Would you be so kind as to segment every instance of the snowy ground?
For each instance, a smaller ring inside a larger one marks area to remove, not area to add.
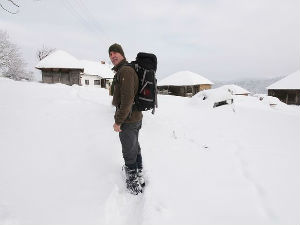
[[[146,224],[248,225],[298,225],[300,206],[300,170],[299,166],[300,134],[300,108],[296,106],[279,105],[273,108],[253,97],[240,97],[235,99],[235,104],[212,108],[200,99],[169,96],[159,96],[159,107],[155,115],[144,113],[143,127],[141,131],[140,142],[142,147],[147,185],[144,194],[137,196],[129,195],[125,189],[121,168],[123,162],[118,135],[112,128],[114,111],[107,90],[75,86],[71,87],[59,84],[53,85],[12,81],[0,77],[0,225],[53,225]]]

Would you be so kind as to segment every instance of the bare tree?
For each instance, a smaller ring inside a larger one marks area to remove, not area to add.
[[[32,72],[29,72],[25,70],[26,65],[17,46],[9,40],[9,36],[7,32],[5,31],[0,30],[0,77],[1,75],[10,79],[19,80],[23,79],[28,80],[33,80],[33,76]]]
[[[43,45],[43,47],[37,51],[37,55],[36,53],[38,60],[42,61],[41,60],[48,56],[57,49],[53,48],[48,48]]]
[[[7,12],[11,14],[16,14],[20,11],[16,10],[18,11],[12,11],[3,6],[3,5],[0,1],[0,7]],[[15,7],[19,8],[20,6],[19,5],[14,2],[16,1],[11,0],[7,0],[7,2],[9,2],[12,6],[13,4],[14,9]]]

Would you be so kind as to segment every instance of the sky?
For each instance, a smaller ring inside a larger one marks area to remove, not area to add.
[[[34,68],[38,61],[36,55],[37,50],[44,46],[66,51],[79,59],[109,62],[108,49],[111,44],[116,43],[122,44],[126,57],[129,61],[134,60],[137,52],[150,52],[156,54],[158,61],[157,79],[159,80],[178,71],[188,70],[199,74],[213,81],[221,81],[237,79],[265,79],[288,75],[300,68],[300,35],[299,0],[181,0],[159,0],[145,1],[141,0],[113,1],[79,0],[14,0],[20,7],[15,7],[7,0],[0,0],[1,4],[11,11],[18,11],[17,15],[10,14],[0,8],[0,29],[8,32],[12,41],[18,45],[30,70],[40,77],[40,72]]]

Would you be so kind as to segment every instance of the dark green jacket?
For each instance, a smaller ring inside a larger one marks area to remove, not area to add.
[[[116,72],[114,80],[113,100],[112,103],[116,108],[115,116],[114,116],[116,124],[120,125],[123,123],[131,123],[141,121],[143,116],[141,111],[132,111],[132,106],[134,102],[134,98],[138,90],[139,80],[138,82],[138,77],[136,73],[132,67],[124,65],[128,63],[125,59],[118,64],[118,65],[113,68]]]

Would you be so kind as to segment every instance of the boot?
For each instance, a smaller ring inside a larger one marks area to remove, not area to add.
[[[143,175],[143,167],[142,160],[142,156],[143,155],[139,154],[137,156],[137,174],[139,182],[143,188],[145,185],[145,181]]]
[[[144,187],[145,185],[145,180],[143,176],[143,168],[138,168],[137,170],[137,174],[138,180],[141,186]]]
[[[137,170],[135,169],[131,169],[125,165],[125,169],[126,181],[127,188],[130,192],[131,194],[138,195],[138,194],[143,192],[142,189],[141,184],[139,182],[137,174]]]

